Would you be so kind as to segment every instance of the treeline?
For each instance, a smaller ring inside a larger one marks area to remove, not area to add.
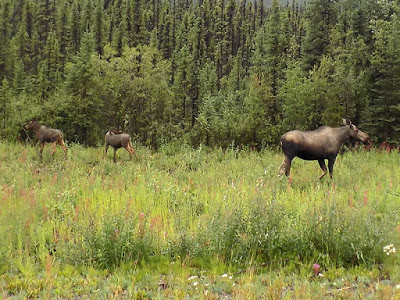
[[[397,1],[379,0],[312,0],[305,3],[282,5],[276,0],[268,7],[263,1],[207,0],[1,0],[0,5],[0,137],[14,141],[22,124],[35,117],[48,125],[62,129],[68,141],[91,145],[100,144],[107,129],[113,127],[129,132],[138,143],[154,148],[169,142],[186,143],[195,147],[201,144],[224,147],[242,145],[259,148],[278,143],[281,134],[288,129],[314,129],[321,125],[339,125],[342,117],[348,117],[371,136],[374,142],[386,141],[398,144],[400,140],[400,7]]]

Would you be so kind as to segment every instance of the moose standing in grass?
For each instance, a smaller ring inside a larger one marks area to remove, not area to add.
[[[44,147],[45,143],[52,143],[53,150],[52,154],[53,158],[56,151],[56,147],[57,143],[63,150],[66,158],[67,158],[67,148],[64,142],[63,133],[58,129],[49,128],[44,125],[38,123],[36,120],[31,120],[28,124],[24,125],[24,129],[28,130],[32,129],[38,142],[38,146],[40,147],[39,152],[39,157],[42,161],[42,154]]]
[[[326,158],[328,161],[328,168],[331,179],[333,175],[333,167],[341,145],[346,141],[350,139],[363,142],[365,144],[369,144],[370,140],[369,135],[361,131],[347,119],[343,119],[344,126],[335,128],[323,126],[313,131],[303,131],[295,130],[285,133],[281,138],[281,145],[285,156],[282,164],[279,169],[279,174],[280,176],[284,175],[289,176],[290,173],[291,163],[294,157],[298,157],[305,160],[318,160],[320,166],[323,172],[319,179],[323,178],[327,173],[327,169],[325,163]]]
[[[105,149],[103,157],[106,155],[108,150],[109,146],[112,146],[114,148],[114,152],[113,161],[116,162],[116,153],[119,148],[124,148],[129,152],[130,156],[135,155],[136,159],[137,157],[135,151],[132,145],[130,135],[125,133],[120,132],[122,131],[115,132],[111,130],[110,130],[106,133],[105,138]]]

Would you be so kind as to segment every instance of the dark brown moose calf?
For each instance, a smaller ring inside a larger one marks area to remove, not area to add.
[[[279,169],[279,176],[285,175],[289,176],[290,173],[291,163],[294,157],[298,157],[305,160],[318,160],[320,166],[324,173],[318,178],[320,179],[327,174],[327,169],[325,163],[326,158],[328,161],[328,168],[331,179],[333,175],[333,167],[340,148],[343,143],[350,139],[363,142],[365,144],[371,143],[368,135],[360,130],[347,119],[343,119],[344,126],[335,128],[323,126],[313,131],[303,131],[295,130],[285,133],[281,138],[281,145],[285,156],[282,164]]]
[[[135,151],[132,145],[130,135],[128,134],[117,132],[119,133],[117,133],[110,130],[106,133],[105,138],[105,149],[103,157],[105,157],[106,154],[108,150],[108,147],[111,146],[114,148],[114,155],[113,159],[115,163],[116,161],[116,153],[119,148],[125,148],[129,153],[131,158],[133,153],[137,159],[137,157]]]
[[[32,129],[38,142],[38,146],[40,147],[39,152],[39,157],[42,161],[42,154],[44,147],[45,143],[52,143],[53,152],[52,154],[53,158],[56,151],[57,144],[63,149],[66,159],[67,157],[67,148],[65,145],[63,137],[63,133],[58,129],[49,128],[44,125],[39,124],[37,121],[34,120],[23,126],[27,130]]]

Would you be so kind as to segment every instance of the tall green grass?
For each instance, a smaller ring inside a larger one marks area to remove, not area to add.
[[[303,264],[317,263],[334,268],[393,263],[393,257],[385,255],[382,249],[389,244],[399,245],[400,171],[399,167],[400,157],[399,153],[348,152],[338,157],[333,181],[328,178],[317,180],[320,173],[318,163],[294,159],[290,180],[278,178],[277,171],[283,157],[280,152],[268,151],[260,152],[208,149],[194,150],[183,148],[175,151],[168,147],[155,154],[144,148],[138,148],[138,159],[129,160],[128,153],[119,150],[117,164],[112,163],[111,155],[103,159],[101,148],[84,148],[73,144],[69,149],[69,158],[65,161],[60,150],[52,160],[49,149],[45,150],[43,163],[38,161],[36,150],[28,146],[0,143],[0,271],[4,274],[34,275],[38,268],[63,267],[70,265],[101,270],[130,265],[145,265],[156,258],[168,261],[190,261],[195,264],[206,266],[213,260],[236,268],[275,261]]]

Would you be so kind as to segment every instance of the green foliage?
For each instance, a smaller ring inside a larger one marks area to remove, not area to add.
[[[170,66],[168,62],[162,59],[158,50],[151,47],[144,46],[136,48],[125,48],[120,58],[112,52],[110,48],[106,48],[105,54],[108,58],[108,62],[100,59],[96,59],[96,69],[98,73],[96,80],[103,105],[103,115],[106,122],[101,128],[104,132],[109,128],[116,128],[120,127],[134,136],[136,140],[148,146],[155,148],[172,137],[174,133],[174,129],[171,123],[172,114],[173,96],[171,89],[168,85],[168,78],[170,71]]]
[[[381,140],[397,143],[400,141],[399,112],[399,93],[396,88],[400,82],[399,72],[400,72],[399,48],[400,28],[400,22],[396,12],[399,12],[399,7],[396,5],[393,7],[394,11],[389,13],[388,20],[378,20],[371,26],[375,33],[375,49],[371,58],[371,66],[374,70],[373,75],[373,90],[370,109],[372,119],[369,125],[372,132],[379,136],[381,136]],[[378,135],[377,132],[382,134]]]
[[[116,163],[102,157],[102,148],[86,148],[76,145],[69,146],[69,157],[66,161],[59,151],[53,160],[47,156],[51,150],[46,147],[44,153],[45,163],[38,162],[36,148],[2,142],[0,146],[0,199],[2,208],[0,212],[0,269],[2,273],[0,287],[8,296],[44,297],[72,297],[77,295],[116,296],[122,294],[132,296],[145,293],[151,297],[181,291],[186,295],[197,295],[199,291],[217,294],[250,291],[264,297],[266,279],[270,289],[282,290],[276,275],[292,286],[295,294],[298,282],[316,283],[320,292],[322,282],[332,293],[334,284],[347,285],[342,280],[355,282],[371,293],[371,283],[386,280],[392,285],[398,281],[398,253],[384,253],[383,247],[393,244],[397,249],[400,242],[398,233],[399,213],[400,174],[397,165],[398,153],[350,151],[338,158],[336,179],[317,181],[318,164],[295,160],[291,182],[277,178],[277,170],[283,156],[273,151],[258,152],[201,148],[194,150],[180,142],[163,147],[160,152],[151,152],[145,148],[137,148],[139,159],[130,161],[122,159]],[[323,277],[314,276],[312,264],[320,264]]]
[[[154,247],[151,234],[147,230],[147,226],[144,214],[134,218],[125,219],[118,216],[107,215],[101,223],[96,225],[90,224],[85,228],[78,227],[73,230],[77,232],[77,240],[82,241],[77,245],[74,243],[68,243],[60,247],[63,252],[60,256],[67,262],[74,264],[87,264],[94,265],[101,268],[111,268],[119,265],[125,262],[137,260],[138,261],[146,260],[153,252]]]
[[[310,77],[304,80],[303,73],[299,65],[296,66],[288,72],[287,80],[283,85],[280,96],[284,101],[284,119],[285,127],[289,129],[291,127],[310,130],[325,124],[330,126],[334,126],[340,123],[341,117],[345,112],[344,105],[340,102],[344,100],[340,96],[346,86],[340,85],[342,82],[340,77],[335,76],[334,71],[335,66],[332,60],[327,57],[323,58],[319,67],[315,67],[310,73]]]
[[[67,140],[91,146],[101,143],[105,131],[111,127],[119,127],[132,135],[139,144],[156,149],[164,144],[177,139],[194,147],[202,145],[226,148],[232,145],[260,148],[276,145],[282,133],[290,129],[313,129],[320,125],[336,125],[341,117],[347,117],[369,133],[374,142],[386,141],[395,145],[400,141],[398,124],[399,100],[397,89],[399,69],[399,6],[395,1],[351,0],[334,1],[328,0],[295,1],[289,4],[278,1],[237,2],[233,0],[203,1],[165,1],[121,0],[117,1],[65,0],[36,2],[32,0],[5,0],[0,5],[0,75],[1,89],[2,137],[13,141],[18,131],[16,124],[25,122],[34,117],[51,126],[57,126],[64,132]],[[14,112],[21,104],[27,111]]]
[[[306,33],[302,47],[302,51],[303,57],[302,61],[304,70],[307,71],[312,70],[314,66],[318,66],[322,58],[327,52],[329,42],[330,32],[333,26],[336,22],[335,1],[327,0],[311,0],[305,14],[307,22],[306,29]]]
[[[64,92],[66,96],[63,100],[65,101],[63,110],[61,112],[62,122],[59,126],[64,129],[67,138],[76,142],[83,141],[89,145],[96,145],[101,138],[102,119],[103,115],[102,108],[102,104],[99,92],[99,86],[96,80],[93,60],[94,44],[94,38],[92,33],[85,33],[82,37],[82,42],[81,47],[78,53],[74,58],[72,63],[66,65],[66,84]],[[56,105],[55,109],[60,110]]]

